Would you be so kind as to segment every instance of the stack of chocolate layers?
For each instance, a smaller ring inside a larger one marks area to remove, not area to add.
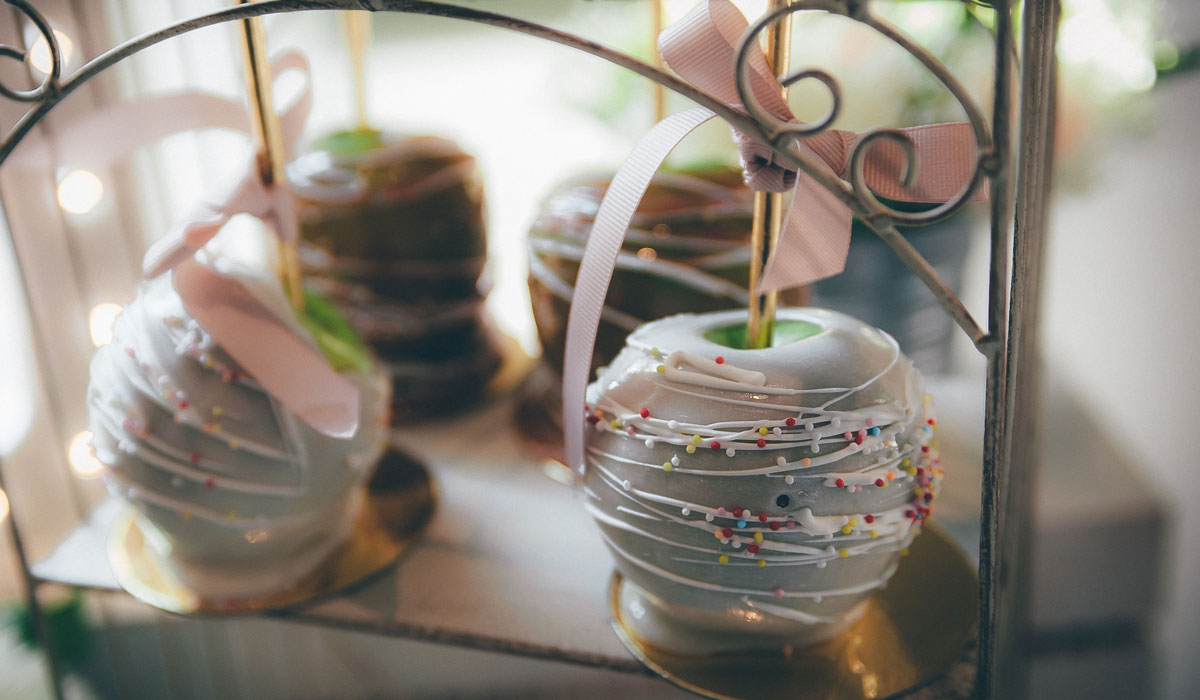
[[[393,421],[419,420],[463,408],[479,398],[502,363],[492,327],[484,311],[487,286],[484,276],[487,254],[483,190],[475,160],[450,141],[436,137],[382,138],[375,131],[342,132],[322,141],[321,148],[290,163],[287,175],[298,200],[302,239],[300,253],[306,280],[339,306],[393,374]]]

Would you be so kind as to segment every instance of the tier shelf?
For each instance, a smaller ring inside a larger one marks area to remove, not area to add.
[[[396,444],[427,461],[439,491],[436,513],[428,529],[393,568],[353,590],[300,608],[270,614],[294,621],[638,673],[646,671],[623,647],[609,626],[607,596],[612,562],[575,491],[548,477],[538,458],[512,427],[513,400],[508,397],[453,421],[401,429],[395,435]],[[947,491],[939,501],[938,522],[972,553],[975,547],[979,449],[977,437],[981,423],[976,411],[942,410],[943,461],[950,472]],[[109,527],[122,509],[118,501],[105,501],[46,558],[32,568],[40,580],[91,589],[120,590],[105,555]],[[944,407],[979,406],[975,383],[956,381],[933,387]]]

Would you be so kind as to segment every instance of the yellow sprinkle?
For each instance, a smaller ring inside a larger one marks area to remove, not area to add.
[[[766,426],[760,426],[758,429],[759,434],[764,436],[768,434],[768,430]]]
[[[889,482],[885,480],[880,488],[886,488],[889,486]]]
[[[858,524],[858,520],[854,518],[851,518],[848,523],[848,525],[852,527],[856,527]]]
[[[663,470],[667,472],[671,471],[674,467],[669,461],[663,463]]]
[[[230,520],[236,520],[238,516],[236,512],[231,511],[226,514],[227,519]]]
[[[912,492],[916,495],[922,495],[923,491],[920,487],[913,487]]]
[[[694,435],[692,439],[692,443],[696,445],[697,445],[701,444],[702,440],[701,436],[697,435]]]
[[[610,421],[610,427],[615,429],[620,427],[620,421],[615,418]]]
[[[719,556],[718,561],[721,564],[727,564],[729,561],[729,556],[723,554]]]
[[[805,467],[811,466],[811,459],[809,458],[804,458],[801,460],[801,464],[804,468]]]
[[[209,357],[206,357],[202,362],[202,366],[208,369],[215,367],[216,362]]]
[[[908,467],[912,464],[911,463],[910,459],[906,458],[901,461],[901,466],[904,467]]]
[[[900,556],[904,557],[909,555],[909,550],[908,548],[904,548],[899,551]]]
[[[756,532],[753,537],[754,541],[761,544],[763,541],[763,534],[760,532]]]
[[[853,530],[852,530],[851,526],[847,525],[846,525],[841,528],[842,533],[847,535],[851,534]]]
[[[869,531],[870,538],[874,538],[878,537],[878,531],[873,529]]]
[[[663,365],[658,365],[656,369],[656,371],[660,374],[665,374],[665,366]]]
[[[932,451],[938,449],[938,442],[935,440],[931,440],[929,444]]]
[[[224,414],[224,409],[220,406],[212,406],[211,411],[212,415],[216,416],[220,416]]]
[[[239,448],[240,444],[241,443],[237,440],[230,440],[228,444],[230,448],[235,450]]]
[[[911,477],[915,477],[917,474],[917,469],[914,467],[909,467],[906,471],[907,475]]]
[[[756,565],[760,568],[762,568],[766,566],[765,560],[761,560],[761,559],[756,562]]]
[[[839,555],[843,558],[847,558],[850,554],[847,549],[841,549]]]
[[[656,347],[652,347],[650,351],[652,355],[656,356],[661,354],[660,350]]]
[[[686,448],[686,452],[689,454],[694,454],[696,451],[696,446],[694,445],[687,445]]]

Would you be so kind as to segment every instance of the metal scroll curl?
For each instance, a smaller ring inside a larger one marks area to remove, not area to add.
[[[5,0],[3,1],[28,18],[37,29],[47,44],[50,61],[50,71],[46,73],[38,86],[29,90],[17,90],[9,87],[0,82],[0,95],[19,102],[38,102],[44,100],[57,90],[63,63],[63,57],[55,35],[51,26],[44,16],[26,0]],[[0,43],[0,56],[23,61],[27,59],[27,51]]]
[[[984,114],[961,83],[946,66],[893,25],[870,12],[869,3],[844,0],[795,0],[790,4],[762,16],[747,28],[737,47],[735,66],[738,94],[749,116],[761,129],[767,143],[793,165],[844,202],[895,253],[932,292],[940,304],[981,351],[987,335],[959,299],[895,226],[920,226],[940,222],[955,214],[969,201],[995,169],[994,143]],[[760,35],[791,14],[815,11],[838,15],[866,25],[914,57],[941,83],[964,111],[975,139],[977,155],[971,176],[960,191],[947,200],[927,210],[916,212],[898,210],[882,201],[867,183],[864,165],[871,148],[885,141],[898,147],[904,159],[898,178],[904,186],[911,186],[921,165],[911,136],[897,129],[881,128],[862,133],[850,147],[848,181],[839,178],[798,147],[801,141],[831,129],[841,111],[842,92],[836,78],[823,70],[811,68],[797,70],[778,78],[782,88],[808,78],[825,85],[833,104],[821,119],[803,124],[782,120],[763,105],[751,88],[751,56],[758,50]]]

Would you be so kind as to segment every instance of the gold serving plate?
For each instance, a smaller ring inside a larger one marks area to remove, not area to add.
[[[184,586],[171,573],[170,567],[147,544],[135,508],[127,508],[114,522],[108,541],[108,554],[111,567],[120,585],[134,597],[152,606],[177,614],[243,614],[298,606],[347,589],[387,569],[399,558],[431,520],[436,500],[435,486],[425,466],[399,450],[388,448],[365,489],[365,495],[347,541],[332,554],[327,561],[293,587],[258,599],[240,600],[208,600]]]
[[[870,598],[864,616],[840,636],[818,645],[803,648],[700,656],[683,656],[645,643],[635,637],[618,602],[622,576],[615,572],[610,583],[610,604],[614,628],[621,641],[640,662],[672,684],[705,697],[723,700],[866,700],[893,697],[934,681],[967,653],[975,641],[977,620],[977,571],[956,544],[938,527],[926,525],[886,588]]]

